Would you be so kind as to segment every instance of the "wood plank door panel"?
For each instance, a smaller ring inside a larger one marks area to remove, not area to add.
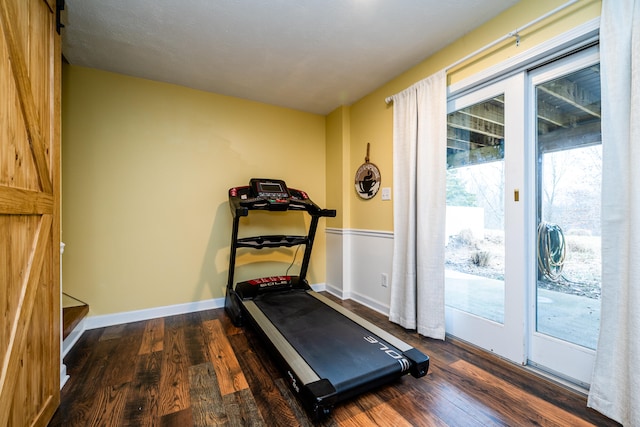
[[[52,3],[44,0],[1,0],[0,6],[0,299],[0,426],[45,426],[59,405],[60,363],[60,78],[61,51]]]

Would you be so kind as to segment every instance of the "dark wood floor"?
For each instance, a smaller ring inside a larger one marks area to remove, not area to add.
[[[304,426],[313,425],[252,330],[233,327],[222,309],[218,309],[86,331],[65,359],[70,379],[62,391],[62,402],[49,426],[190,426],[229,425]],[[545,426],[618,425],[586,407],[585,398],[485,353],[455,343],[426,339],[388,322],[384,316],[351,301],[344,301],[343,305],[365,318],[382,327],[430,356],[431,364],[428,376],[418,379],[409,376],[337,406],[330,417],[319,424],[325,426],[517,426],[538,425]]]

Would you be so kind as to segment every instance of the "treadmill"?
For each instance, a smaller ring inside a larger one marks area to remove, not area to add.
[[[304,191],[288,188],[283,180],[252,178],[248,186],[229,188],[229,202],[233,219],[228,278],[225,301],[225,309],[235,326],[253,325],[284,372],[291,388],[315,421],[327,416],[335,404],[410,373],[415,379],[426,375],[429,365],[429,357],[411,346],[311,289],[305,277],[308,267],[319,218],[336,216],[336,210],[320,209]],[[305,248],[299,276],[279,275],[254,279],[233,284],[237,248],[255,249],[299,246],[304,244]],[[238,238],[240,218],[248,215],[252,210],[285,211],[305,211],[312,217],[307,235],[268,235]]]

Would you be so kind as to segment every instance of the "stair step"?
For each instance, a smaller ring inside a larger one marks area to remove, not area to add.
[[[67,307],[63,308],[63,339],[67,338],[69,335],[83,318],[88,314],[89,310],[89,305],[80,305],[79,306]]]

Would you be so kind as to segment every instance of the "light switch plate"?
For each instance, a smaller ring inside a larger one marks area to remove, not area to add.
[[[383,201],[387,201],[391,200],[391,189],[390,187],[386,187],[381,189],[381,198]]]

